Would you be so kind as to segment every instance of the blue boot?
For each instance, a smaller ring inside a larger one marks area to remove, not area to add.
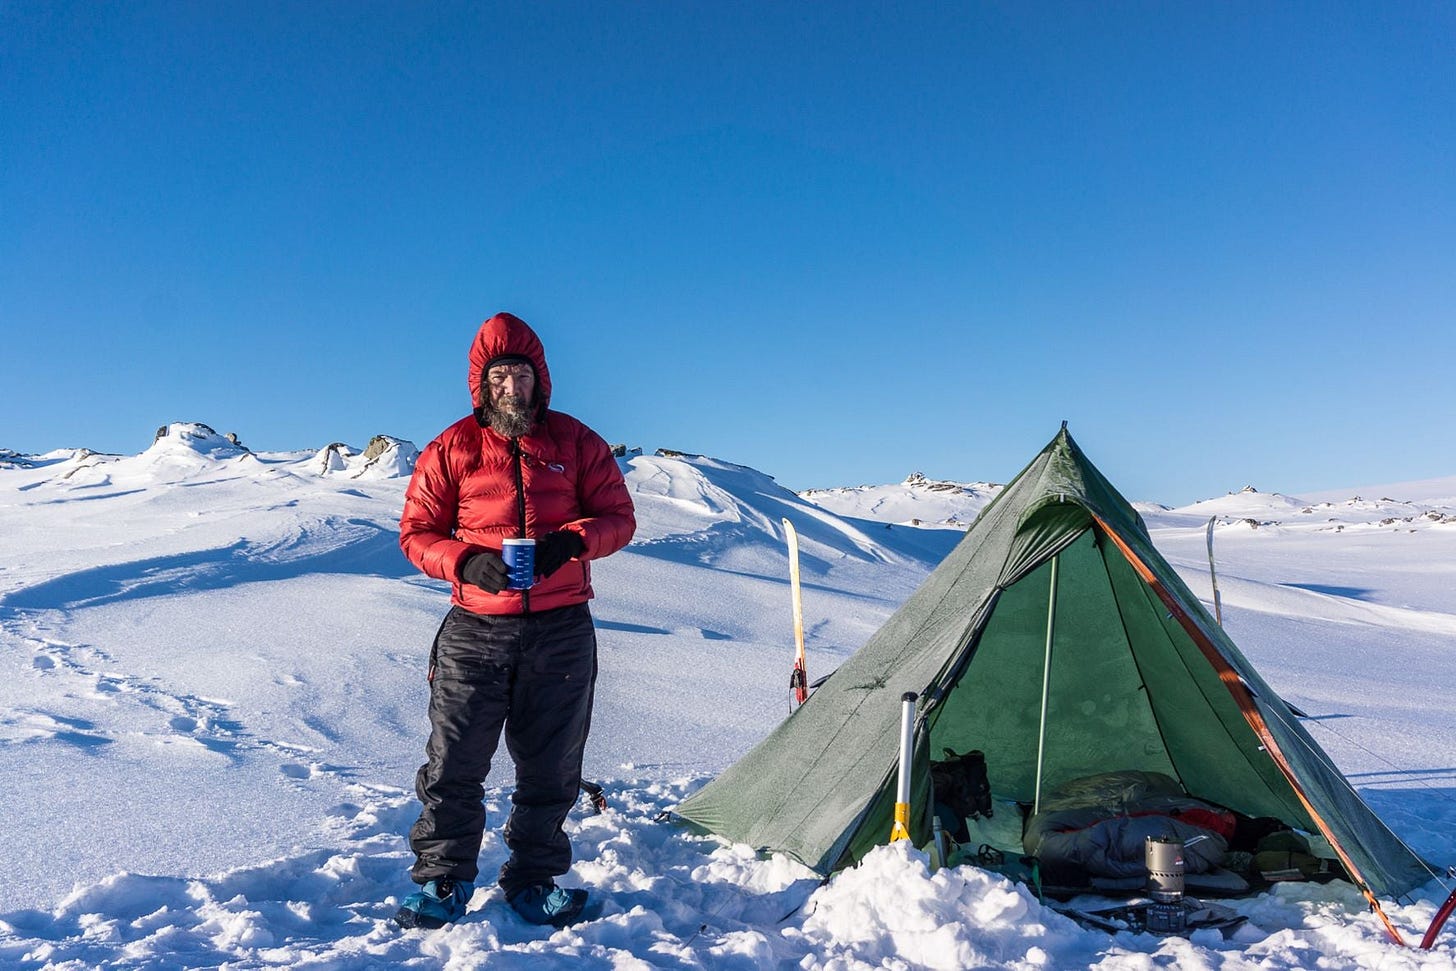
[[[524,919],[533,924],[564,927],[581,918],[589,894],[585,890],[560,888],[550,884],[535,884],[512,892],[507,899],[514,910]]]
[[[447,877],[430,881],[414,893],[407,897],[394,919],[401,928],[419,928],[436,929],[457,921],[465,915],[467,905],[473,893],[473,883],[453,880]]]

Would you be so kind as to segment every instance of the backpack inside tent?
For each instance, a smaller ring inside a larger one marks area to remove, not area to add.
[[[893,820],[902,693],[917,693],[910,833],[917,846],[931,837],[931,761],[946,752],[982,751],[1001,827],[1014,812],[1017,832],[1058,831],[1050,810],[1086,809],[1075,797],[1100,792],[1102,817],[1129,818],[1136,799],[1148,799],[1168,817],[1186,817],[1191,804],[1225,816],[1223,824],[1300,832],[1330,858],[1328,870],[1356,883],[1377,909],[1376,895],[1398,897],[1431,880],[1434,873],[1375,815],[1153,546],[1141,517],[1081,452],[1065,429],[988,505],[956,547],[876,634],[759,745],[679,805],[676,814],[698,827],[757,849],[786,853],[824,875],[851,864],[889,837]]]

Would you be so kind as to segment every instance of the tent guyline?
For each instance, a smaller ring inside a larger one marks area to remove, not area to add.
[[[1006,858],[1037,857],[1045,874],[1060,805],[1110,779],[1135,779],[1152,791],[1294,834],[1317,834],[1335,857],[1326,863],[1361,889],[1396,940],[1402,940],[1380,907],[1379,897],[1399,897],[1426,883],[1432,870],[1376,816],[1155,547],[1139,514],[1082,453],[1065,427],[986,507],[953,550],[868,642],[834,671],[760,744],[676,808],[679,818],[733,841],[793,857],[826,877],[884,843],[897,821],[901,695],[916,693],[906,831],[917,846],[930,841],[940,792],[932,796],[930,753],[982,751],[997,823],[1013,822]],[[1219,856],[1208,866],[1225,871]]]
[[[1428,861],[1418,857],[1430,878],[1438,883],[1444,890],[1456,890],[1446,882],[1448,877],[1456,877],[1456,867],[1448,867],[1440,871]],[[1394,771],[1405,771],[1377,753],[1321,723],[1316,723],[1324,730],[1345,742],[1359,748],[1369,756],[1383,763]],[[1321,747],[1309,751],[1311,757],[1321,759],[1332,773],[1340,773],[1328,755]],[[1456,803],[1452,798],[1440,791],[1422,783],[1422,787],[1431,793],[1443,799]],[[1381,817],[1375,816],[1376,821],[1395,839],[1399,838]],[[1358,793],[1343,775],[1338,775],[1352,796],[1359,798]],[[1276,716],[1287,720],[1288,715],[1281,715],[1276,712]],[[1297,712],[1291,708],[1287,714],[1293,715]]]

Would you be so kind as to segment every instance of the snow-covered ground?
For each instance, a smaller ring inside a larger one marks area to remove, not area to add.
[[[793,519],[802,544],[810,677],[824,674],[866,640],[960,537],[960,531],[997,487],[925,481],[791,494],[759,471],[703,457],[636,456],[622,460],[639,512],[637,541],[594,568],[602,668],[587,773],[605,785],[612,808],[595,816],[584,802],[569,824],[578,860],[565,882],[589,888],[604,906],[597,920],[557,932],[526,926],[484,885],[464,922],[441,931],[399,933],[388,919],[410,887],[404,835],[415,814],[411,786],[425,738],[425,657],[448,596],[445,586],[416,574],[396,549],[397,520],[414,446],[390,439],[298,453],[251,452],[201,426],[175,425],[139,456],[109,456],[68,449],[34,456],[0,454],[0,827],[0,968],[136,967],[1069,968],[1456,968],[1455,929],[1430,952],[1398,949],[1347,885],[1291,885],[1232,905],[1250,919],[1230,940],[1205,931],[1190,940],[1084,930],[1022,888],[974,867],[930,872],[922,855],[900,843],[824,884],[800,865],[690,833],[657,817],[751,746],[787,714],[791,632],[781,518]],[[1456,712],[1447,705],[1456,622],[1456,479],[1293,497],[1246,491],[1176,509],[1139,504],[1159,548],[1210,603],[1205,525],[1213,517],[1225,627],[1275,688],[1309,715],[1310,730],[1397,833],[1440,865],[1456,862]],[[491,774],[483,873],[504,859],[499,834],[512,782],[508,763]],[[1437,883],[1388,911],[1406,938],[1417,942],[1447,890]]]

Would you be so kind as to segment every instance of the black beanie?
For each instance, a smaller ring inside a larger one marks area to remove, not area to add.
[[[525,364],[531,367],[534,377],[536,368],[529,357],[519,354],[503,354],[492,358],[486,362],[482,370],[482,378],[484,378],[492,367],[505,364]]]

